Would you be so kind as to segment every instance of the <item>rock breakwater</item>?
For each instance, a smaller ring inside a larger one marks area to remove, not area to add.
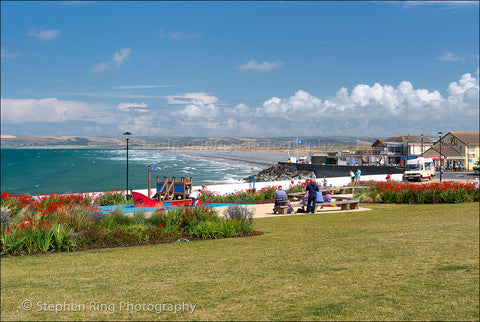
[[[253,177],[255,177],[255,181],[260,182],[276,181],[295,180],[304,180],[310,178],[311,171],[302,170],[298,170],[288,166],[284,164],[280,164],[278,165],[274,165],[267,169],[261,170],[258,174]],[[254,178],[250,177],[243,179],[248,182],[252,182]]]

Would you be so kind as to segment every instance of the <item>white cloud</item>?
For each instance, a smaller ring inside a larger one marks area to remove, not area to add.
[[[454,55],[454,54],[450,52],[447,52],[441,56],[437,57],[438,60],[445,61],[458,61],[462,60],[462,58]]]
[[[103,62],[93,66],[91,70],[92,75],[93,74],[110,70],[112,67],[109,63],[105,62]]]
[[[61,100],[57,98],[33,99],[1,99],[1,118],[2,124],[17,124],[35,122],[49,122],[53,124],[67,124],[73,128],[72,122],[76,122],[76,129],[81,132],[80,127],[89,135],[105,135],[110,136],[114,133],[123,133],[125,128],[136,135],[170,135],[199,136],[281,136],[304,135],[370,135],[374,136],[397,135],[406,131],[421,133],[435,133],[439,131],[478,131],[479,109],[479,80],[477,75],[465,74],[458,80],[450,83],[447,90],[447,96],[442,96],[439,91],[415,88],[411,81],[402,81],[397,87],[387,84],[359,84],[350,91],[344,87],[340,88],[334,96],[327,99],[321,99],[303,90],[299,90],[289,97],[273,97],[256,106],[252,106],[242,103],[231,106],[218,105],[219,98],[203,92],[194,92],[166,97],[170,105],[166,107],[155,105],[158,98],[152,98],[153,102],[122,102],[112,106],[104,104]],[[50,131],[46,128],[44,135],[53,135],[58,126],[51,126]]]
[[[167,98],[168,104],[188,104],[193,102],[194,101],[199,101],[203,103],[204,104],[214,103],[218,101],[218,98],[216,97],[203,92],[191,92],[193,93],[188,93],[177,95],[165,96],[166,100]]]
[[[140,107],[143,108],[148,107],[146,103],[139,103],[141,104],[135,103],[119,103],[117,107],[118,110],[124,112],[129,112],[131,107],[132,108]],[[146,112],[150,110],[145,109],[135,109],[135,111],[140,112]]]
[[[17,99],[1,98],[1,112],[2,122],[11,123],[36,122],[67,122],[73,120],[77,121],[84,120],[95,120],[108,108],[100,104],[92,104],[83,102],[71,101],[63,101],[56,98],[32,99]]]
[[[131,49],[129,48],[124,48],[114,53],[114,54],[111,60],[111,62],[102,62],[93,66],[91,70],[92,75],[93,74],[110,70],[113,68],[113,63],[118,70],[122,64],[129,58],[131,53]]]
[[[38,38],[39,39],[44,40],[48,40],[56,38],[60,36],[60,31],[56,29],[46,30],[41,29],[41,30],[32,29],[29,33],[29,36]]]
[[[259,63],[256,60],[252,59],[250,61],[238,67],[239,69],[248,70],[257,70],[266,71],[278,68],[284,65],[284,63],[280,61],[272,62],[267,62],[267,61]]]
[[[112,58],[112,62],[116,64],[117,68],[126,61],[129,57],[131,53],[131,49],[129,48],[123,48],[116,52]]]

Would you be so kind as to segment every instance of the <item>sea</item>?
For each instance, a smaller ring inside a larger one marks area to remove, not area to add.
[[[0,187],[2,192],[9,192],[15,194],[31,194],[96,192],[118,190],[125,190],[127,178],[127,154],[125,149],[0,149],[1,168]],[[128,183],[129,189],[148,189],[148,169],[155,170],[150,172],[152,190],[156,188],[156,178],[175,177],[179,180],[183,177],[192,178],[194,186],[204,184],[224,184],[244,182],[245,178],[256,174],[261,170],[286,160],[286,154],[277,153],[213,150],[156,150],[128,149]]]

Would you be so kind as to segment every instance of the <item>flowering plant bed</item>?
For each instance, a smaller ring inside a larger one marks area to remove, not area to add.
[[[449,203],[480,202],[480,189],[474,187],[474,183],[465,183],[454,181],[445,181],[441,183],[432,183],[416,184],[393,181],[378,182],[369,182],[370,188],[355,196],[363,202],[373,201],[387,203],[403,203],[418,204]]]
[[[228,237],[250,235],[255,232],[253,225],[253,213],[240,206],[232,210],[221,218],[213,207],[184,207],[167,210],[159,209],[148,215],[144,212],[136,211],[133,216],[125,214],[118,208],[106,214],[95,206],[100,203],[88,194],[81,194],[61,195],[57,194],[38,196],[20,195],[18,196],[4,192],[1,196],[1,227],[0,250],[2,256],[9,255],[20,255],[82,249],[100,248],[166,242],[170,242],[181,239],[188,239],[223,238]],[[234,214],[241,213],[240,217]]]
[[[235,193],[224,195],[219,195],[212,193],[208,192],[203,194],[200,198],[203,202],[214,203],[223,203],[227,202],[232,203],[243,203],[256,204],[273,203],[275,192],[278,186],[267,186],[257,191],[254,191],[250,189],[239,191]],[[305,183],[299,183],[285,190],[287,193],[291,193],[303,191],[305,187]]]

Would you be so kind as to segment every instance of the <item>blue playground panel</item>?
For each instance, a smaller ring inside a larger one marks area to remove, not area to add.
[[[173,207],[169,206],[156,208],[154,207],[137,207],[136,208],[134,204],[129,204],[125,205],[105,206],[98,206],[97,208],[102,210],[104,214],[107,214],[111,212],[115,211],[115,209],[120,208],[123,213],[134,213],[135,211],[150,212],[154,212],[158,209],[162,208],[168,211],[169,209],[180,208],[185,207],[183,206],[177,206]],[[237,205],[234,203],[211,203],[207,204],[203,204],[206,206],[211,207],[221,207],[226,206]]]

